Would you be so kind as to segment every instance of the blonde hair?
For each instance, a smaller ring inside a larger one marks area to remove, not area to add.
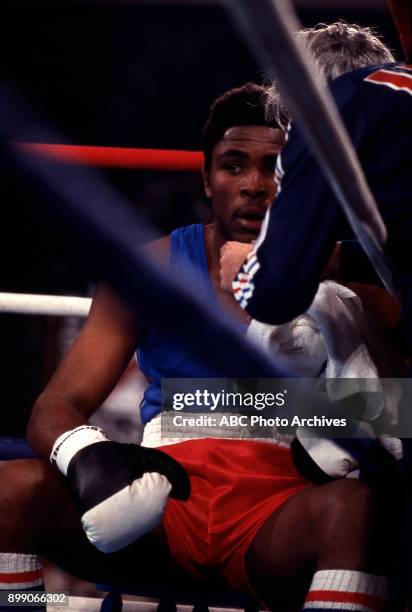
[[[324,78],[328,82],[347,72],[369,66],[394,62],[395,59],[391,51],[371,28],[348,23],[340,20],[331,24],[321,23],[312,28],[306,28],[299,31],[296,35],[313,58]],[[279,113],[288,114],[281,100],[276,84],[272,84],[269,88],[266,97],[266,112],[269,117],[280,117]]]

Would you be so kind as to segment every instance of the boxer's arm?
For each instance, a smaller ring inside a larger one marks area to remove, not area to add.
[[[82,330],[45,390],[36,402],[28,429],[28,441],[38,453],[51,459],[52,463],[64,476],[88,540],[102,552],[110,553],[124,548],[160,524],[169,496],[184,500],[190,495],[190,482],[184,469],[173,459],[159,450],[149,449],[133,444],[122,444],[108,439],[100,428],[87,425],[87,419],[111,392],[130,360],[138,340],[137,326],[133,312],[115,296],[109,288],[102,286],[96,291],[90,314]]]
[[[48,458],[55,440],[64,432],[85,423],[111,392],[130,361],[138,341],[138,331],[134,314],[107,286],[101,286],[96,289],[89,315],[80,333],[57,369],[46,388],[35,403],[29,423],[27,433],[28,442],[38,454]]]
[[[96,291],[89,316],[81,332],[44,391],[35,404],[28,429],[28,439],[34,450],[46,457],[50,456],[51,462],[63,474],[80,517],[84,532],[91,543],[104,553],[110,553],[124,548],[161,523],[169,496],[184,500],[190,495],[190,482],[185,470],[173,459],[159,450],[149,449],[133,444],[122,444],[108,439],[100,428],[87,425],[87,420],[113,389],[130,360],[138,341],[138,334],[135,313],[107,287],[101,285]]]
[[[81,331],[57,369],[47,386],[34,405],[27,432],[28,442],[38,454],[48,458],[55,440],[63,433],[85,423],[112,391],[130,361],[138,344],[139,334],[136,315],[108,286],[100,285],[96,290],[89,315]],[[157,264],[166,265],[168,259],[169,243],[169,235],[142,246],[145,254]]]
[[[342,283],[352,282],[383,287],[382,281],[377,274],[372,264],[358,241],[353,240],[343,240],[337,243],[333,252],[322,275],[322,280],[332,279]]]

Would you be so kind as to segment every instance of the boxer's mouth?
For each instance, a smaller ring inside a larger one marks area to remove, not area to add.
[[[262,208],[257,206],[245,206],[236,213],[236,217],[239,224],[244,228],[251,231],[256,232],[260,230],[262,223],[266,213],[266,208]]]

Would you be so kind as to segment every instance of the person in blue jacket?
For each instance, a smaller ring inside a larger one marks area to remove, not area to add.
[[[402,297],[402,324],[406,350],[410,355],[412,348],[412,272],[410,250],[412,235],[412,215],[410,173],[412,158],[412,68],[404,63],[396,63],[391,53],[378,38],[366,28],[338,22],[302,31],[299,35],[330,85],[330,90],[354,146],[386,227],[388,235],[384,248],[392,268],[395,284]],[[265,227],[234,285],[234,297],[252,317],[265,322],[282,323],[306,311],[312,300],[337,242],[344,234],[345,222],[344,215],[324,173],[306,144],[297,126],[292,121],[288,133],[287,143],[278,159],[276,175],[280,188],[275,205],[271,207]],[[350,265],[349,280],[366,280],[361,274],[366,266],[356,264],[357,256],[351,252],[340,254]]]

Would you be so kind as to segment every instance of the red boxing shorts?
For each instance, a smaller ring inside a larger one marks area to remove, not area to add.
[[[207,438],[185,441],[159,448],[181,463],[189,474],[192,488],[190,499],[186,502],[169,499],[163,522],[174,559],[187,571],[198,578],[204,577],[208,568],[215,567],[232,587],[248,592],[252,592],[247,579],[244,563],[245,553],[262,525],[293,495],[312,485],[298,473],[293,463],[290,450],[275,444],[250,440],[214,439]]]

